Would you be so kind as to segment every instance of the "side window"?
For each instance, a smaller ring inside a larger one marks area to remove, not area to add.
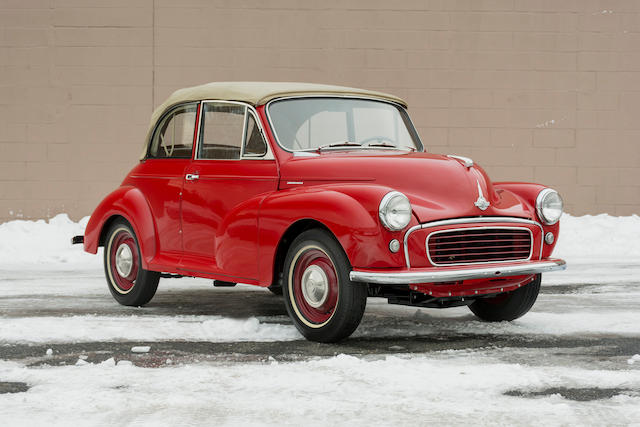
[[[246,107],[242,105],[219,103],[204,103],[202,117],[200,142],[197,157],[201,159],[240,159],[245,118],[245,111]]]
[[[263,157],[267,152],[267,147],[259,128],[257,125],[253,114],[248,114],[245,135],[244,157]]]
[[[149,152],[149,157],[154,158],[191,158],[196,118],[197,104],[190,104],[178,107],[164,117],[155,130]]]

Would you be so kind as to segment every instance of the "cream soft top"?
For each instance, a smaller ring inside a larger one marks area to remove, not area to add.
[[[407,103],[399,97],[379,92],[340,86],[307,83],[287,82],[213,82],[197,86],[180,89],[174,92],[153,112],[143,154],[145,156],[151,133],[158,119],[169,107],[184,102],[206,100],[221,100],[245,102],[254,106],[262,105],[274,99],[282,97],[312,95],[340,96],[345,95],[375,98],[395,102],[407,108]]]

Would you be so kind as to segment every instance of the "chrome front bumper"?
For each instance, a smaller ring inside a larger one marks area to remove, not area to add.
[[[420,269],[411,269],[419,271],[396,271],[355,270],[350,272],[350,279],[355,282],[361,282],[379,284],[410,284],[451,282],[476,279],[486,279],[534,274],[566,269],[566,261],[559,259],[538,260],[507,264],[466,267],[452,267]]]

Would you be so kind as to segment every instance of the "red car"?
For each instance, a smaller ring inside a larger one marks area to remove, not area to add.
[[[211,83],[177,91],[154,112],[140,160],[116,190],[107,196],[94,211],[84,234],[73,239],[93,254],[104,245],[104,266],[109,289],[119,304],[139,306],[151,301],[161,277],[193,276],[213,279],[216,285],[253,284],[284,295],[285,305],[296,327],[308,340],[334,342],[349,336],[360,323],[368,297],[387,297],[388,303],[437,308],[467,305],[476,316],[487,321],[510,321],[523,315],[535,304],[543,272],[565,269],[564,260],[550,258],[557,239],[563,204],[558,192],[539,184],[491,181],[484,170],[467,157],[427,153],[409,117],[405,101],[392,95],[345,87],[295,83]]]

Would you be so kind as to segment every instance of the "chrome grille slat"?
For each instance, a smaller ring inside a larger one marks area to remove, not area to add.
[[[533,236],[530,229],[522,227],[471,227],[465,228],[435,231],[428,236],[426,242],[427,255],[433,265],[454,265],[523,260],[530,259],[532,252]]]

